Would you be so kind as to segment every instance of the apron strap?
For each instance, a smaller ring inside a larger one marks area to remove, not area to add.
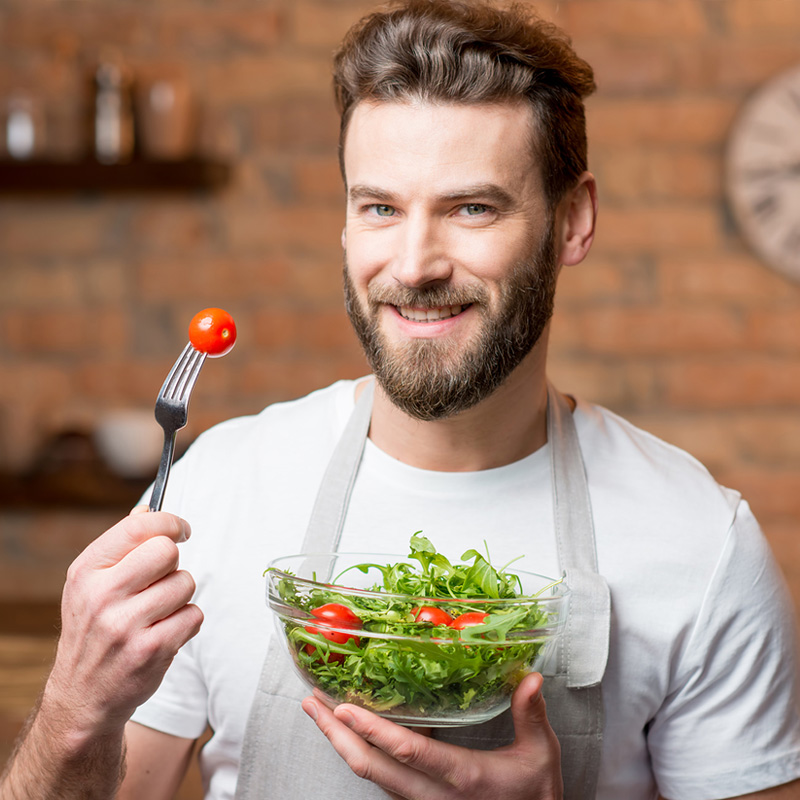
[[[350,499],[369,430],[375,385],[374,379],[369,379],[364,387],[326,469],[312,510],[301,553],[330,553],[337,551]]]
[[[561,651],[562,665],[566,670],[568,688],[579,688],[598,685],[604,674],[608,658],[610,634],[610,593],[606,582],[598,572],[596,547],[590,498],[578,437],[571,411],[566,400],[548,383],[548,440],[550,444],[551,472],[553,484],[555,529],[559,562],[565,573],[565,580],[571,591],[570,607]]]

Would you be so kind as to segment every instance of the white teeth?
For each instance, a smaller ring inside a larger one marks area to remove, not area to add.
[[[461,305],[455,305],[429,309],[416,309],[408,307],[398,307],[399,314],[410,321],[425,322],[436,321],[449,318],[462,312],[465,306]]]

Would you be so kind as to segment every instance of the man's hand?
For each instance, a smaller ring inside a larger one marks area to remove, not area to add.
[[[189,602],[196,586],[188,572],[178,570],[178,543],[189,537],[188,523],[168,513],[150,513],[142,506],[99,537],[70,565],[62,597],[62,629],[54,664],[38,706],[0,783],[0,800],[8,798],[107,798],[114,795],[122,773],[124,725],[135,709],[154,692],[179,648],[199,631],[203,613]]]
[[[145,508],[138,508],[96,540],[70,565],[62,597],[62,629],[55,662],[44,694],[53,700],[89,729],[121,728],[136,708],[154,692],[178,649],[199,630],[203,615],[196,606],[188,605],[196,585],[188,572],[178,570],[178,543],[186,540],[191,533],[187,522],[169,513],[145,513]]]
[[[544,700],[541,694],[542,676],[536,673],[526,677],[514,693],[511,705],[516,737],[512,744],[492,751],[476,751],[437,741],[393,723],[367,711],[347,704],[338,705],[333,711],[311,696],[303,701],[303,707],[355,774],[376,783],[392,797],[408,800],[449,800],[494,797],[506,800],[557,800],[563,796],[559,743],[547,720]]]

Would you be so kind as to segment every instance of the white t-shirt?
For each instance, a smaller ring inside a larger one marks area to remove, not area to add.
[[[601,800],[645,800],[661,794],[686,800],[730,797],[800,778],[800,719],[797,708],[795,625],[782,579],[750,509],[737,493],[719,486],[696,460],[599,407],[579,402],[574,415],[589,482],[600,571],[609,583],[612,599],[611,649],[603,690],[606,719],[599,793]],[[272,558],[299,552],[323,470],[353,408],[354,382],[344,381],[296,401],[269,407],[257,416],[228,421],[203,434],[174,469],[164,507],[188,519],[194,532],[180,553],[182,564],[197,580],[196,601],[206,614],[203,629],[177,656],[158,691],[133,717],[137,722],[181,737],[199,737],[209,723],[215,734],[199,756],[209,799],[233,798],[245,722],[274,624],[265,602],[263,571]],[[499,566],[524,553],[518,568],[557,576],[548,446],[513,464],[480,472],[449,473],[421,470],[396,461],[368,442],[352,497],[339,550],[354,552],[406,553],[411,534],[420,530],[447,556],[456,561],[466,549],[487,544],[494,564]]]

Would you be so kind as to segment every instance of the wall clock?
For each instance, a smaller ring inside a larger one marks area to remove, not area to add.
[[[733,124],[726,152],[726,191],[735,218],[746,240],[757,255],[770,266],[793,280],[800,282],[800,65],[776,76],[763,85],[744,105]]]

